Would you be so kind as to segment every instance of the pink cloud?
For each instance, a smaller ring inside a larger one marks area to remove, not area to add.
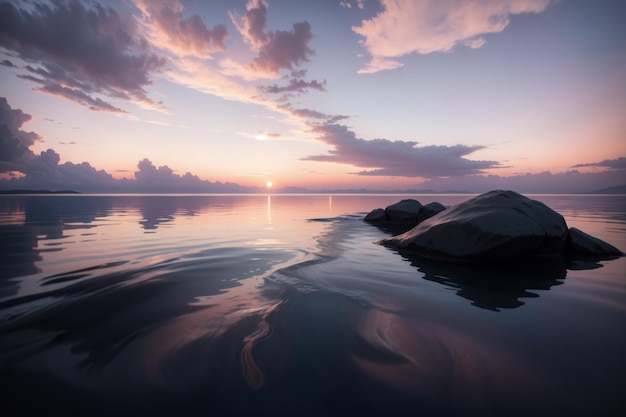
[[[229,37],[225,24],[218,24],[210,30],[199,15],[195,14],[186,19],[183,16],[183,6],[176,0],[161,0],[157,1],[135,0],[135,5],[140,9],[144,16],[144,26],[148,29],[153,45],[166,48],[176,52],[201,56],[205,56],[212,52],[225,50],[224,41]]]
[[[397,68],[403,65],[398,58],[411,53],[427,54],[434,52],[447,52],[460,44],[474,49],[483,45],[485,41],[481,36],[485,34],[501,32],[509,24],[509,15],[525,13],[540,13],[546,9],[551,0],[484,0],[479,2],[470,0],[380,0],[384,10],[373,18],[364,20],[359,25],[352,28],[354,32],[363,37],[360,43],[370,56],[370,61],[358,72],[370,73]]]

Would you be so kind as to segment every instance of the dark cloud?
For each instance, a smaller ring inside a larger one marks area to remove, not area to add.
[[[217,25],[211,29],[207,27],[200,16],[195,14],[186,19],[183,16],[183,6],[176,1],[162,0],[158,1],[136,0],[135,2],[142,12],[150,17],[154,24],[156,40],[159,46],[164,41],[171,47],[177,50],[201,56],[211,52],[225,49],[224,41],[229,36],[226,26],[222,24]]]
[[[146,39],[139,35],[136,25],[129,19],[122,19],[114,9],[93,2],[87,8],[83,2],[58,0],[50,4],[37,2],[23,4],[21,9],[16,3],[0,2],[0,46],[31,64],[25,69],[30,73],[21,77],[40,84],[38,90],[72,100],[93,110],[121,111],[97,96],[102,96],[132,101],[149,107],[162,107],[160,103],[156,103],[147,96],[145,87],[151,85],[151,74],[164,68],[166,61],[151,50]]]
[[[307,45],[313,38],[310,24],[306,21],[294,23],[291,30],[285,31],[273,31],[265,32],[268,3],[264,0],[249,0],[246,12],[242,17],[234,12],[230,14],[231,19],[244,39],[253,47],[258,50],[258,56],[250,63],[249,67],[256,72],[268,74],[276,74],[282,69],[292,70],[302,62],[307,62],[310,56],[316,53]]]
[[[80,191],[88,189],[97,192],[111,189],[116,180],[109,174],[103,170],[97,170],[86,162],[76,164],[69,162],[59,165],[60,157],[54,150],[49,149],[31,158],[25,163],[21,165],[19,170],[25,175],[23,177],[0,181],[0,187],[7,189],[38,189],[61,190],[71,189]]]
[[[310,24],[306,21],[293,23],[293,30],[289,31],[268,32],[268,41],[259,49],[259,55],[255,58],[251,64],[252,68],[259,71],[269,73],[277,73],[281,69],[286,69],[291,70],[302,62],[309,61],[308,57],[314,54],[314,51],[308,47],[308,43],[313,37]]]
[[[605,168],[613,170],[621,170],[626,169],[626,157],[621,157],[611,160],[604,160],[600,162],[590,163],[577,164],[571,167],[573,168],[592,167]]]
[[[484,148],[480,146],[468,146],[462,145],[450,146],[426,146],[418,147],[418,142],[410,141],[393,141],[386,139],[365,140],[358,138],[347,126],[335,124],[322,124],[313,128],[313,132],[317,134],[320,141],[334,147],[327,155],[316,155],[303,158],[303,160],[345,164],[365,168],[376,168],[372,170],[358,172],[359,175],[382,176],[420,177],[425,178],[473,175],[482,173],[487,169],[497,168],[501,167],[497,161],[482,161],[470,160],[463,157]]]
[[[302,94],[306,92],[311,89],[323,92],[326,92],[326,80],[321,82],[314,80],[308,82],[302,79],[293,78],[289,80],[289,84],[284,86],[280,86],[276,84],[270,86],[266,86],[260,87],[261,91],[271,94],[298,93]]]
[[[0,173],[12,171],[20,171],[24,165],[35,156],[29,148],[36,141],[41,140],[40,136],[33,132],[27,132],[21,129],[24,124],[32,119],[31,115],[24,113],[21,109],[12,109],[6,98],[0,96]]]
[[[11,60],[5,59],[0,62],[0,65],[7,67],[13,68],[17,68],[17,66],[10,61]]]

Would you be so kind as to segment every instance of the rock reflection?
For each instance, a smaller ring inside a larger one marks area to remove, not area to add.
[[[470,301],[473,306],[493,311],[516,308],[524,305],[523,298],[535,298],[540,296],[535,290],[546,291],[557,285],[561,285],[566,276],[567,270],[563,259],[537,260],[529,262],[512,262],[490,265],[481,265],[448,263],[432,261],[400,252],[407,259],[423,274],[425,280],[438,283],[455,290],[457,295]]]

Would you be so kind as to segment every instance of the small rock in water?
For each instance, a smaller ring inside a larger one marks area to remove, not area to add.
[[[566,250],[568,254],[596,257],[608,257],[623,256],[623,253],[615,247],[599,239],[585,233],[578,229],[572,227],[570,228],[566,245]]]
[[[365,221],[373,223],[378,223],[387,222],[387,218],[385,210],[381,208],[377,208],[368,213],[364,219]]]
[[[411,199],[405,199],[389,206],[385,210],[388,221],[394,223],[418,223],[418,215],[423,206],[417,200]]]

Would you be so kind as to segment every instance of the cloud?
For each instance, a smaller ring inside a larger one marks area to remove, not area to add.
[[[331,124],[348,118],[350,116],[338,115],[332,115],[328,114],[318,111],[310,109],[304,108],[295,108],[289,103],[281,105],[277,105],[276,109],[284,112],[293,117],[300,119],[314,119],[323,120],[326,124]]]
[[[572,168],[592,167],[601,168],[606,168],[612,170],[626,170],[626,157],[618,157],[620,158],[609,160],[604,160],[600,162],[590,163],[583,163],[572,166]]]
[[[316,80],[308,81],[303,80],[298,78],[291,78],[288,85],[283,86],[279,86],[276,84],[269,86],[265,86],[259,87],[261,91],[271,94],[292,93],[298,93],[302,94],[306,92],[311,89],[316,90],[322,92],[326,92],[326,80],[320,82]]]
[[[420,177],[424,178],[473,175],[482,173],[486,170],[501,167],[497,161],[482,161],[470,160],[463,157],[484,148],[480,146],[468,146],[462,145],[450,146],[424,146],[418,147],[418,142],[410,141],[393,141],[386,139],[365,140],[356,137],[355,133],[349,130],[347,126],[336,124],[324,124],[313,127],[312,131],[318,135],[318,139],[334,148],[326,155],[307,156],[302,160],[346,164],[358,167],[376,169],[358,172],[357,175],[378,176]]]
[[[261,48],[267,41],[267,36],[265,33],[267,11],[269,6],[266,0],[249,0],[246,6],[246,12],[242,17],[233,11],[229,13],[231,20],[245,41],[254,48]]]
[[[0,62],[0,65],[11,68],[17,68],[17,66],[10,61],[11,60],[5,59]]]
[[[607,187],[624,185],[624,171],[612,170],[592,173],[588,172],[584,173],[576,170],[556,173],[544,172],[532,174],[530,173],[504,177],[496,175],[474,175],[462,177],[440,178],[432,178],[419,185],[419,189],[441,191],[465,191],[475,193],[480,193],[495,189],[511,189],[523,193],[569,193],[588,192],[602,189]]]
[[[231,20],[245,41],[254,49],[258,51],[258,55],[245,68],[258,76],[276,75],[281,69],[292,70],[303,62],[309,61],[309,57],[315,53],[307,44],[313,39],[310,24],[306,21],[294,23],[291,30],[285,31],[280,30],[265,32],[268,3],[264,0],[251,0],[247,3],[245,15],[241,16],[234,12],[230,12]],[[244,73],[244,69],[237,69],[233,62],[229,61],[225,63],[225,68],[234,74],[240,75]]]
[[[114,9],[94,3],[87,7],[80,1],[68,1],[56,1],[50,4],[38,2],[22,5],[28,8],[21,8],[11,3],[0,3],[0,46],[31,64],[25,69],[30,73],[21,77],[41,85],[37,90],[66,98],[94,110],[105,111],[119,111],[121,110],[98,96],[131,101],[145,107],[162,109],[162,104],[152,101],[144,88],[152,84],[151,76],[165,68],[166,60],[151,50],[146,39],[139,34],[137,25],[131,20],[121,18]]]
[[[342,7],[346,8],[351,9],[353,5],[348,1],[340,1],[339,4]],[[356,0],[355,3],[356,7],[357,7],[362,10],[364,9],[364,0]]]
[[[413,53],[426,54],[434,52],[448,52],[458,45],[463,45],[472,48],[480,48],[485,42],[482,35],[501,32],[509,23],[510,15],[525,13],[540,13],[546,9],[551,0],[484,0],[480,1],[466,0],[380,0],[384,10],[372,18],[363,20],[359,26],[353,26],[353,31],[364,38],[359,42],[372,58],[358,73],[370,73],[397,68],[403,65],[397,58]]]
[[[22,130],[22,126],[32,119],[31,115],[24,113],[21,109],[12,109],[6,98],[0,96],[0,173],[6,173],[12,171],[20,171],[26,163],[35,157],[29,147],[42,138],[34,132],[27,132]]]
[[[0,189],[28,189],[73,190],[83,192],[246,192],[256,190],[232,183],[210,182],[188,172],[182,176],[175,174],[173,170],[167,166],[156,167],[150,160],[144,159],[138,163],[138,169],[135,173],[135,178],[118,180],[104,170],[98,170],[86,162],[76,164],[71,162],[60,163],[60,155],[51,148],[36,155],[29,147],[42,138],[35,133],[22,130],[22,126],[33,118],[19,109],[12,109],[5,97],[0,97],[0,174],[5,174],[0,177]],[[76,143],[60,141],[61,145],[71,145]]]
[[[195,14],[186,19],[183,16],[183,6],[176,0],[161,0],[155,1],[135,0],[134,3],[144,16],[144,25],[148,30],[152,44],[160,47],[164,47],[176,53],[192,54],[198,56],[205,56],[212,52],[225,50],[224,42],[229,36],[225,24],[218,24],[210,30],[205,24],[200,16]]]

